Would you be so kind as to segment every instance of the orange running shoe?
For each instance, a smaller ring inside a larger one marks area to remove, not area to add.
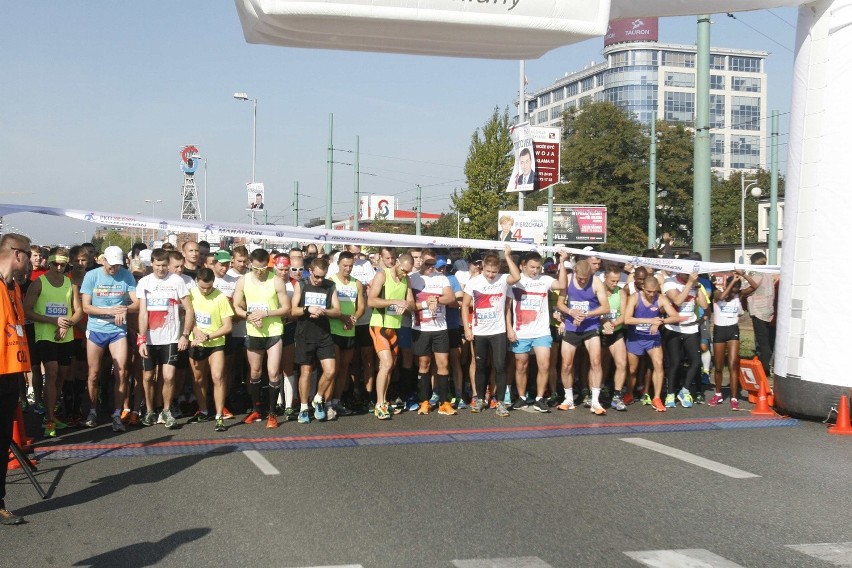
[[[253,411],[245,418],[244,423],[247,424],[251,424],[256,422],[260,422],[262,419],[262,417],[260,413],[256,411]]]
[[[429,414],[431,410],[431,406],[428,400],[420,403],[420,405],[418,411],[417,410],[418,415],[425,415]]]
[[[231,412],[225,407],[223,407],[222,415],[223,419],[234,419],[235,417],[232,412]]]
[[[129,420],[129,425],[134,426],[134,427],[139,426],[140,419],[139,417],[139,413],[134,411],[135,412],[131,412]]]
[[[274,429],[278,427],[278,422],[277,418],[274,413],[269,413],[267,420],[266,428],[269,429]]]
[[[557,406],[557,410],[558,409],[563,411],[574,410],[576,407],[573,401],[571,400],[566,399],[565,401]]]
[[[491,398],[489,404],[489,409],[496,409],[497,407],[497,401],[495,398]]]
[[[666,408],[662,400],[658,397],[652,399],[652,407],[658,412],[666,412]]]
[[[439,405],[438,414],[445,415],[458,415],[457,411],[453,408],[451,402],[446,401]]]
[[[127,424],[130,422],[131,411],[127,409],[122,410],[122,411],[120,415],[120,419],[122,423]]]

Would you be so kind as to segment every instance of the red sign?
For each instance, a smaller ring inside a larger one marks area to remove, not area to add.
[[[551,185],[558,183],[560,178],[559,165],[559,159],[560,145],[558,139],[553,142],[544,142],[534,141],[535,159],[535,169],[537,173],[538,181],[538,188],[545,188]]]
[[[642,18],[635,18],[611,20],[606,34],[604,37],[604,47],[619,43],[638,41],[658,41],[658,18],[654,17],[644,17]]]

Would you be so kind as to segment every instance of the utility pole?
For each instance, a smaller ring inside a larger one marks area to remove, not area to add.
[[[416,211],[416,235],[421,235],[421,219],[422,197],[422,189],[420,184],[417,184]]]
[[[710,232],[711,165],[709,118],[710,39],[710,15],[699,15],[698,19],[697,42],[696,95],[696,108],[694,150],[694,165],[692,250],[700,253],[705,261],[710,260],[711,239]]]
[[[356,136],[354,170],[354,210],[353,223],[352,227],[354,231],[359,231],[360,200],[360,187],[359,183],[360,179],[359,152],[359,136]]]
[[[327,170],[326,213],[325,228],[330,231],[332,227],[332,210],[333,188],[333,113],[329,113],[329,120],[328,148],[327,155]],[[330,254],[332,245],[326,244],[325,249],[326,254]]]
[[[295,180],[294,185],[294,226],[299,226],[299,182]]]
[[[778,243],[778,181],[779,169],[778,158],[779,128],[779,114],[777,110],[772,112],[771,125],[771,161],[770,202],[768,216],[768,263],[774,265],[778,263],[777,253]]]
[[[648,230],[648,249],[655,248],[656,242],[656,193],[657,195],[656,185],[656,112],[652,112],[651,117],[650,144],[649,175],[649,207]]]

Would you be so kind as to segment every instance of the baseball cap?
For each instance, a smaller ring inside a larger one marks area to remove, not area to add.
[[[219,250],[214,253],[214,260],[219,263],[230,263],[232,259],[230,252],[226,250]]]
[[[285,255],[276,255],[274,262],[274,268],[279,269],[285,269],[289,267],[290,263],[290,259]]]
[[[435,269],[440,269],[448,264],[447,261],[448,260],[444,257],[438,257],[436,260]]]
[[[124,259],[124,254],[121,248],[117,246],[108,246],[103,253],[104,261],[111,266],[119,265],[123,265]]]
[[[149,267],[152,265],[151,261],[152,253],[152,249],[144,249],[139,252],[138,259],[142,266]]]

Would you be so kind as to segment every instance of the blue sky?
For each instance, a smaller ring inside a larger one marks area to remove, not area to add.
[[[257,180],[266,183],[269,222],[293,223],[293,182],[300,181],[300,220],[325,216],[326,166],[329,113],[334,113],[335,164],[333,209],[336,218],[352,211],[354,177],[351,152],[360,136],[361,193],[397,195],[401,208],[413,208],[416,183],[423,186],[423,210],[433,212],[449,211],[452,189],[465,186],[463,168],[473,131],[487,120],[494,108],[512,106],[518,90],[518,62],[299,49],[246,44],[233,3],[223,0],[213,2],[27,1],[5,2],[0,28],[0,202],[150,214],[146,199],[161,199],[156,216],[179,218],[182,178],[179,153],[181,146],[194,143],[208,160],[207,211],[210,220],[250,222],[244,209],[246,183],[251,177],[252,104],[233,100],[233,93],[241,90],[258,99]],[[793,8],[737,14],[738,21],[719,13],[712,18],[711,45],[768,51],[769,108],[789,112],[796,12]],[[525,64],[530,90],[539,89],[593,61],[601,61],[602,38],[558,49]],[[92,234],[93,226],[83,222],[16,213],[4,219],[6,225],[28,233],[37,242],[75,242]],[[660,41],[694,44],[696,32],[695,17],[660,19]],[[787,116],[782,114],[781,141],[786,142]],[[787,145],[781,145],[782,169]]]

